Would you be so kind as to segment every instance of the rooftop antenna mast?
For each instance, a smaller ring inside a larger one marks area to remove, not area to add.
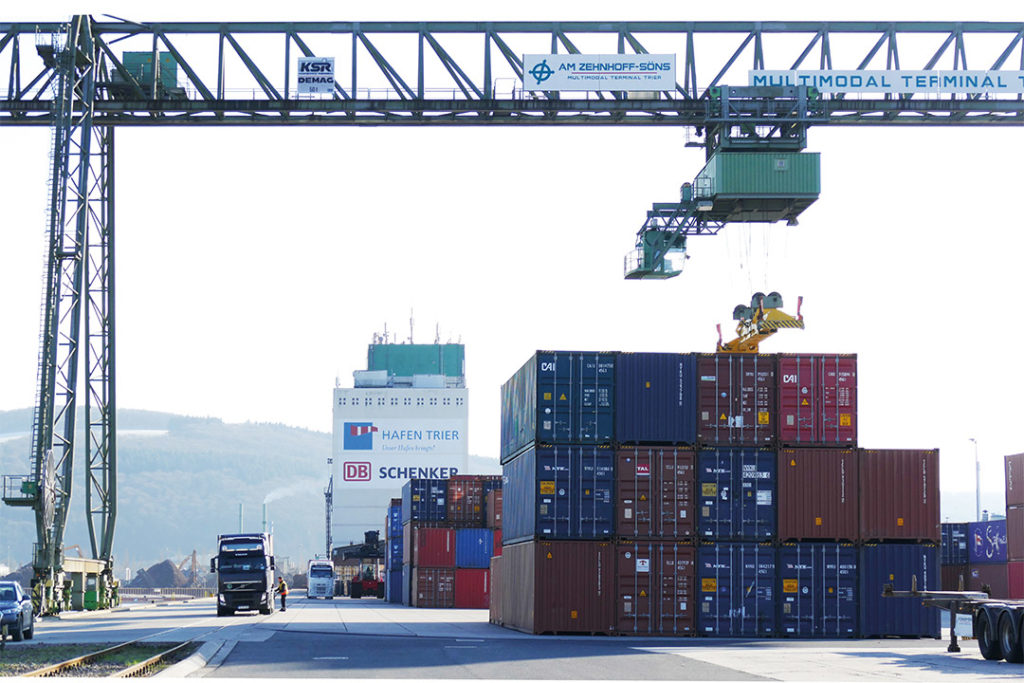
[[[413,344],[413,328],[414,324],[413,311],[414,310],[410,309],[410,320],[409,318],[410,325],[410,329],[409,344]]]

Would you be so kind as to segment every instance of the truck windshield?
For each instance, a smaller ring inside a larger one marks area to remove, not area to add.
[[[328,578],[333,576],[333,570],[329,568],[325,567],[314,567],[310,569],[309,574],[310,577],[319,578]]]
[[[246,558],[244,557],[226,557],[220,559],[219,568],[220,572],[247,571],[262,571],[266,570],[266,563],[265,558],[261,557]]]
[[[252,552],[263,552],[263,546],[261,542],[255,541],[238,541],[236,542],[226,542],[221,545],[221,553]]]

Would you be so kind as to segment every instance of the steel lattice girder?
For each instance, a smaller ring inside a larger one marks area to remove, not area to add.
[[[1024,22],[444,22],[142,23],[114,21],[92,23],[103,72],[129,85],[117,98],[98,92],[94,123],[100,125],[703,125],[708,117],[706,93],[711,86],[745,84],[747,69],[777,69],[906,70],[944,68],[1024,69]],[[627,100],[620,91],[575,94],[521,91],[523,53],[674,53],[683,56],[675,90],[660,93],[655,100]],[[985,99],[974,96],[881,95],[874,97],[823,96],[822,113],[812,124],[1022,125],[1024,104],[1020,95]],[[46,92],[53,70],[22,43],[40,33],[61,31],[62,23],[0,23],[0,73],[8,72],[8,88],[0,97],[0,124],[48,125],[50,115]],[[129,74],[118,56],[127,49],[171,54],[181,72],[183,95],[176,99],[157,99]],[[320,99],[296,99],[294,59],[312,55],[336,57],[340,64],[333,96]]]

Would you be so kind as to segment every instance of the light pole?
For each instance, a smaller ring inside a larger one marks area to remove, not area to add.
[[[977,441],[974,437],[969,439],[974,445],[975,464],[976,476],[976,521],[981,521],[981,500],[980,477],[980,461],[978,455],[978,446]]]

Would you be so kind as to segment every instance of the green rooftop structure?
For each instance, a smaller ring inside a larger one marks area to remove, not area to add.
[[[461,344],[372,344],[368,346],[367,371],[387,371],[391,378],[409,378],[420,375],[445,376],[447,384],[464,385],[465,367],[465,347]]]

